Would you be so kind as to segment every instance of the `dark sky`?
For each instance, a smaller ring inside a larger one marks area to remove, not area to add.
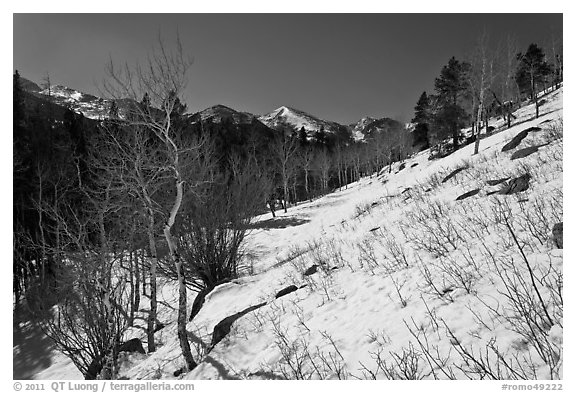
[[[98,94],[96,84],[103,80],[105,65],[110,57],[117,63],[143,61],[160,31],[168,44],[179,33],[186,51],[195,58],[185,99],[191,112],[218,104],[257,114],[264,114],[282,105],[292,106],[322,118],[348,124],[366,116],[380,117],[387,116],[406,121],[412,117],[414,105],[422,91],[432,92],[434,79],[452,55],[462,60],[472,48],[476,38],[485,26],[495,42],[515,33],[523,51],[531,41],[546,47],[551,40],[552,33],[561,38],[562,14],[249,14],[14,14],[14,69],[18,69],[22,76],[39,83],[48,72],[53,84],[63,84],[82,91]]]

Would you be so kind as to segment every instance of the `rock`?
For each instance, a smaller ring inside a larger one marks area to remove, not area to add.
[[[501,151],[503,152],[511,150],[517,147],[528,134],[529,130],[524,130],[520,132],[520,133],[513,137],[513,139],[504,145]]]
[[[199,291],[194,300],[190,314],[189,319],[189,321],[192,321],[195,316],[199,313],[205,301],[205,297],[214,289],[212,288],[206,288],[200,291]]]
[[[309,276],[317,272],[318,265],[313,265],[307,269],[303,274],[305,276]]]
[[[454,170],[449,174],[442,180],[442,183],[444,183],[451,179],[452,178],[457,174],[467,168],[465,167],[461,167]]]
[[[506,177],[506,178],[497,179],[493,180],[488,180],[486,183],[490,186],[495,186],[504,182],[510,179],[510,177]]]
[[[177,369],[177,370],[173,372],[173,376],[176,377],[180,376],[184,371],[184,368],[181,368]]]
[[[411,168],[415,167],[419,165],[418,163],[413,163],[411,166]]]
[[[524,148],[517,151],[512,154],[511,159],[512,160],[523,158],[528,156],[538,151],[539,146],[531,146]]]
[[[241,317],[248,313],[257,309],[267,304],[265,302],[254,306],[249,307],[237,313],[227,317],[222,320],[214,327],[213,331],[211,344],[209,349],[211,350],[216,345],[230,332],[232,324]]]
[[[513,179],[499,191],[499,194],[507,195],[514,194],[519,192],[526,191],[529,187],[529,182],[531,178],[530,174],[527,173],[519,177]]]
[[[456,198],[456,201],[465,199],[469,197],[473,196],[479,193],[480,189],[476,189],[469,191],[463,194]]]
[[[375,227],[371,229],[370,228],[369,232],[373,232],[381,228],[379,227]]]
[[[399,167],[398,171],[403,171],[401,170],[405,169],[406,165],[405,163],[402,163]]]
[[[275,298],[277,299],[279,298],[295,291],[298,290],[298,287],[294,285],[291,285],[281,290],[276,294]]]
[[[142,354],[146,354],[146,353],[142,344],[142,341],[138,338],[134,338],[132,339],[127,341],[121,344],[118,349],[118,352],[126,352],[133,353],[137,352]]]
[[[563,222],[562,222],[555,224],[552,229],[552,239],[555,246],[560,249],[563,249]]]
[[[495,127],[493,126],[488,126],[486,130],[486,133],[490,134],[491,133],[495,130]]]

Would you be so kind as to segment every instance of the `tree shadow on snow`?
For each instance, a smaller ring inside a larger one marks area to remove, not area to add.
[[[51,354],[54,347],[53,343],[42,331],[38,325],[34,324],[28,310],[22,304],[18,304],[13,312],[13,379],[18,380],[27,380],[32,379],[34,375],[50,367],[52,363],[51,358]]]

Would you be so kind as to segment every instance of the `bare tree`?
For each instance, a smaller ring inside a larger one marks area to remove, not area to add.
[[[37,201],[37,208],[47,220],[43,222],[44,230],[54,238],[57,230],[59,240],[56,244],[48,242],[42,246],[43,250],[53,258],[58,267],[54,271],[54,285],[38,285],[27,293],[28,304],[36,321],[46,335],[52,339],[60,351],[70,358],[87,380],[99,377],[107,379],[116,378],[118,348],[128,323],[129,298],[126,294],[128,277],[120,266],[124,257],[124,246],[118,234],[125,229],[120,224],[129,210],[119,202],[119,194],[109,182],[94,182],[91,187],[82,187],[66,194],[64,188],[56,204],[43,200]],[[78,203],[78,197],[82,197],[82,203]]]
[[[277,169],[280,174],[283,188],[284,208],[285,214],[287,211],[287,202],[289,198],[289,182],[296,172],[297,168],[297,163],[298,139],[287,130],[281,130],[279,135],[276,138],[273,144],[272,149]]]
[[[316,172],[318,172],[321,183],[321,192],[324,193],[328,190],[328,183],[329,179],[330,171],[332,167],[332,161],[327,148],[322,148],[317,154],[314,161],[314,168]]]
[[[305,146],[302,150],[300,155],[301,165],[304,172],[304,177],[306,197],[307,199],[311,199],[310,188],[310,176],[314,159],[314,149],[310,146]]]
[[[105,84],[104,89],[115,98],[129,98],[136,102],[139,97],[145,97],[140,105],[127,105],[125,118],[134,126],[140,126],[152,132],[161,149],[163,165],[169,175],[169,197],[162,202],[164,217],[163,235],[168,247],[168,255],[177,273],[179,293],[178,334],[181,350],[189,370],[193,369],[197,365],[192,356],[186,330],[187,294],[183,262],[178,250],[177,240],[173,236],[172,229],[180,213],[185,190],[193,193],[199,181],[203,183],[204,179],[189,179],[184,177],[190,164],[197,162],[204,142],[198,139],[183,139],[179,134],[178,125],[174,115],[179,111],[180,102],[179,98],[186,87],[188,71],[193,61],[185,55],[179,37],[174,48],[171,52],[160,38],[158,47],[149,57],[145,65],[132,67],[127,65],[121,69],[116,68],[111,61],[108,67],[109,80]]]
[[[476,138],[474,150],[474,154],[478,154],[480,139],[480,133],[482,126],[482,117],[486,112],[486,104],[488,93],[493,83],[495,74],[494,71],[494,56],[490,50],[489,45],[489,36],[488,32],[485,28],[478,38],[470,60],[471,68],[469,81],[471,92],[474,97],[477,104],[476,121]]]

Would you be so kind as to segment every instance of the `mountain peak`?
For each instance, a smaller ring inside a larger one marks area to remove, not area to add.
[[[309,136],[311,136],[322,128],[328,132],[335,132],[342,126],[339,124],[334,122],[321,119],[304,111],[283,105],[273,111],[258,118],[261,122],[272,128],[277,129],[285,127],[291,128],[295,130],[300,130],[303,126]]]

